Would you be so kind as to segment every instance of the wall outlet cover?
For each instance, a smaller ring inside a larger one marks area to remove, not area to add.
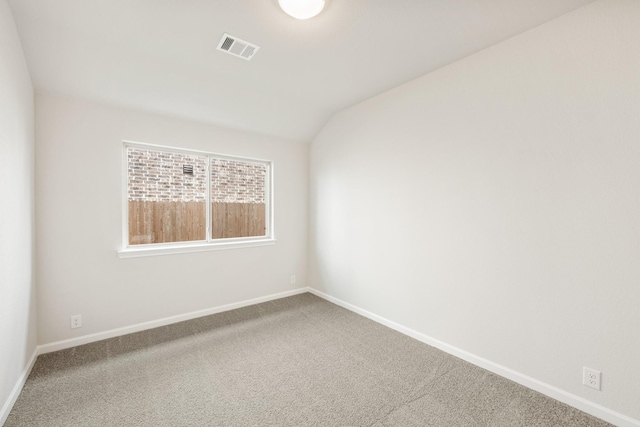
[[[597,390],[601,390],[601,372],[591,368],[583,367],[583,384],[589,387]]]
[[[74,315],[72,316],[71,317],[71,329],[83,327],[82,326],[82,316],[80,315]]]

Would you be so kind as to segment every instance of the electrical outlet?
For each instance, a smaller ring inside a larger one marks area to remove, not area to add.
[[[71,329],[83,327],[82,326],[82,316],[80,315],[74,315],[72,316],[71,317]]]
[[[601,389],[601,372],[587,367],[583,367],[583,384],[594,389],[599,390]]]
[[[295,285],[296,283],[296,276],[294,275],[292,275],[290,279],[290,284]]]

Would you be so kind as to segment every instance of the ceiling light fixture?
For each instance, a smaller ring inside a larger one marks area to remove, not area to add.
[[[325,5],[325,0],[278,0],[278,2],[283,11],[294,18],[303,20],[311,18],[319,14],[323,9]]]

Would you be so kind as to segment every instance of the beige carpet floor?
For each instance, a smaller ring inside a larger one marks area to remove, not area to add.
[[[8,418],[5,426],[407,426],[589,426],[600,427],[608,424],[309,294],[295,296],[39,356],[24,388]]]

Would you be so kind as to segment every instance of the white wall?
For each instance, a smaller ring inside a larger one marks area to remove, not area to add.
[[[33,262],[34,256],[34,185],[33,88],[11,12],[5,0],[0,0],[0,410],[4,406],[25,368],[36,347],[36,330],[35,287]],[[5,414],[0,411],[0,425]]]
[[[37,251],[39,342],[43,344],[256,298],[305,286],[307,233],[308,145],[217,127],[131,111],[80,100],[37,94],[36,99],[36,187],[38,239]],[[129,259],[120,259],[116,253],[122,244],[122,143],[124,139],[272,160],[274,164],[276,245]],[[83,314],[83,328],[70,330],[69,316]],[[289,284],[292,273],[301,278],[295,286]]]
[[[599,1],[335,115],[311,145],[311,223],[310,286],[342,300],[478,356],[640,420],[640,38],[640,2],[633,0]],[[603,371],[602,392],[580,385],[583,365]]]

